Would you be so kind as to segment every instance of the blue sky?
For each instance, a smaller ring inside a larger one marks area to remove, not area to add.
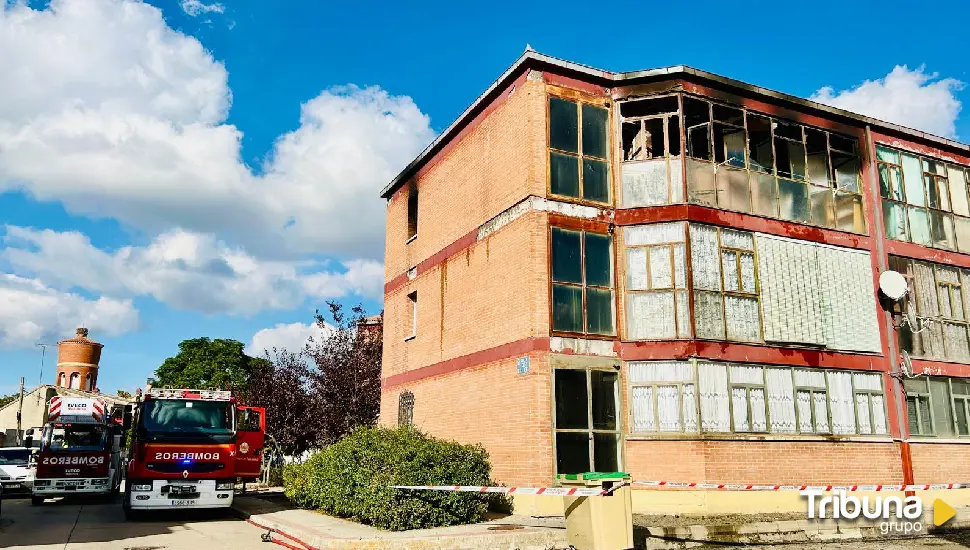
[[[28,3],[0,0],[0,50],[17,54],[0,57],[0,81],[16,84],[0,91],[0,392],[11,392],[22,375],[33,386],[40,375],[41,343],[72,336],[74,326],[89,325],[92,337],[104,343],[100,389],[136,388],[186,337],[235,337],[257,350],[272,344],[298,345],[311,331],[312,312],[329,298],[381,310],[383,205],[377,193],[397,171],[443,129],[529,45],[540,52],[609,70],[631,70],[683,64],[968,141],[970,116],[960,112],[968,97],[970,47],[960,26],[970,10],[958,2],[924,2],[918,11],[902,2],[747,3],[742,10],[724,11],[724,3],[694,2],[688,11],[674,3],[597,5],[564,1],[499,4],[366,2],[360,3],[175,0],[141,3],[118,0],[60,0]],[[48,350],[44,380],[53,381],[53,350]]]

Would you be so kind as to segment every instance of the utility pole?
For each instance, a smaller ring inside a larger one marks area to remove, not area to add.
[[[42,348],[42,357],[40,373],[38,385],[43,385],[43,380],[44,362],[46,351],[46,346],[52,346],[55,344],[38,343],[40,342],[34,344]]]
[[[20,381],[19,402],[17,417],[17,424],[18,444],[23,446],[22,423],[22,415],[24,396],[24,392],[25,378],[21,377]]]

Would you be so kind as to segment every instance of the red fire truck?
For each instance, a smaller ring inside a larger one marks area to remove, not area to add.
[[[132,427],[132,441],[128,451],[128,463],[123,506],[127,518],[142,510],[181,508],[218,508],[231,506],[235,481],[239,478],[246,480],[258,478],[261,469],[265,427],[265,409],[239,405],[229,391],[153,388],[125,414],[125,424]]]
[[[39,506],[47,498],[78,494],[95,494],[108,495],[117,494],[121,483],[121,441],[124,427],[114,420],[105,399],[95,398],[53,396],[48,403],[48,421],[43,429],[40,447],[36,457],[36,469],[32,492],[32,503]]]

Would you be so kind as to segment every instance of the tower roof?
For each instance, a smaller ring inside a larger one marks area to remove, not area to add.
[[[74,338],[62,340],[57,344],[70,344],[79,343],[91,345],[99,347],[103,347],[103,344],[90,339],[87,337],[88,333],[88,328],[76,328],[76,335]]]

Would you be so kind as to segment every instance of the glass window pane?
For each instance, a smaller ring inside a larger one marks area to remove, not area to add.
[[[917,157],[903,153],[902,156],[902,162],[906,200],[910,204],[917,206],[926,206],[923,178],[920,161]]]
[[[614,434],[608,434],[596,433],[594,436],[594,461],[595,471],[600,472],[615,472],[619,470],[618,455],[618,435]]]
[[[752,211],[756,214],[776,218],[779,216],[778,211],[778,206],[776,182],[774,177],[770,175],[751,171],[749,179],[752,197]]]
[[[564,196],[579,198],[579,172],[578,174],[579,161],[578,157],[552,152],[550,154],[550,181],[551,193]]]
[[[583,158],[583,198],[593,201],[605,203],[609,202],[610,195],[609,190],[608,166],[605,162]]]
[[[796,181],[779,178],[778,181],[780,199],[779,200],[780,216],[783,219],[802,222],[810,222],[809,199],[807,185]]]
[[[593,430],[617,430],[617,420],[616,393],[618,377],[617,372],[590,370],[592,394],[592,404]]]
[[[834,202],[833,189],[811,186],[811,205],[812,221],[814,224],[826,227],[835,227],[834,208]]]
[[[918,404],[920,411],[920,417],[922,428],[922,434],[934,434],[933,428],[932,417],[930,411],[930,405],[929,400],[925,398],[918,399]]]
[[[580,246],[581,232],[552,227],[552,280],[558,282],[582,283],[582,262]]]
[[[612,259],[611,254],[611,236],[592,233],[585,233],[586,284],[590,285],[613,287],[613,280],[611,266]]]
[[[751,293],[756,293],[756,288],[755,263],[753,254],[747,253],[742,253],[740,257],[742,292]]]
[[[949,249],[955,249],[955,239],[953,235],[952,216],[933,210],[929,210],[931,235],[933,242],[933,246]]]
[[[964,216],[970,216],[970,205],[968,201],[966,185],[963,169],[951,165],[948,169],[949,196],[951,201],[952,211],[956,214]]]
[[[728,250],[724,250],[721,255],[722,265],[722,270],[724,282],[724,290],[729,291],[738,291],[739,287],[737,261],[737,256],[736,252]]]
[[[688,200],[692,203],[710,206],[716,206],[715,170],[712,164],[690,160],[687,165],[688,189]]]
[[[929,207],[934,209],[950,211],[947,189],[947,182],[944,178],[940,178],[935,176],[925,176],[924,180],[928,194],[927,201]]]
[[[947,173],[944,164],[938,161],[930,159],[923,159],[923,171],[929,173],[937,174],[945,177]]]
[[[907,397],[906,402],[908,423],[911,434],[920,434],[920,429],[921,427],[918,421],[917,411],[918,407],[917,402],[917,398],[913,397]]]
[[[627,255],[626,271],[627,275],[627,290],[645,290],[649,288],[647,277],[647,249],[643,248],[627,248]]]
[[[814,185],[828,187],[831,177],[828,163],[829,157],[826,137],[825,133],[815,129],[805,128],[806,139],[807,161],[807,175],[810,182]]]
[[[747,114],[748,132],[748,145],[750,156],[750,169],[769,173],[773,171],[773,158],[771,134],[771,124],[769,118],[749,113]]]
[[[584,473],[590,471],[589,452],[589,432],[580,433],[558,432],[556,436],[557,474],[571,474]]]
[[[835,193],[835,204],[836,228],[845,231],[849,231],[859,233],[865,233],[866,227],[865,216],[862,201],[862,196],[857,194],[846,192],[838,189]]]
[[[899,158],[898,153],[894,150],[886,148],[881,146],[877,146],[876,151],[878,160],[893,163],[899,165]]]
[[[671,253],[671,246],[654,246],[649,249],[650,275],[650,287],[653,289],[667,289],[673,287],[673,275]]]
[[[935,378],[930,378],[929,382],[934,418],[935,433],[939,436],[944,437],[950,437],[954,435],[953,417],[948,384],[945,379]]]
[[[550,147],[569,152],[578,153],[578,114],[577,105],[573,102],[556,97],[550,97],[549,101],[550,131]]]
[[[570,286],[553,284],[553,330],[572,332],[583,332],[583,325],[582,288],[577,286]]]
[[[589,429],[587,389],[587,371],[583,370],[555,369],[556,429]]]
[[[614,315],[613,308],[613,291],[588,287],[586,292],[588,325],[587,332],[594,334],[612,335],[614,333],[613,322]]]
[[[957,246],[959,251],[965,253],[970,253],[970,219],[961,217],[954,217],[954,230]]]
[[[832,152],[832,162],[835,175],[835,180],[838,188],[854,192],[859,192],[859,178],[860,170],[858,157],[837,152]]]
[[[902,185],[902,175],[899,167],[884,164],[880,164],[878,168],[881,194],[882,198],[888,198],[899,201],[904,201]]]
[[[963,379],[951,378],[950,381],[952,392],[955,395],[966,396],[970,396],[970,383],[967,379]]]
[[[968,428],[967,401],[963,400],[954,400],[957,430],[959,435],[970,435],[970,428]]]
[[[713,133],[714,153],[714,161],[732,166],[742,168],[746,167],[746,140],[743,128],[738,128],[721,124],[715,124]]]
[[[902,204],[883,200],[883,218],[885,231],[888,238],[901,241],[908,241],[909,237],[907,232],[906,217],[906,209]],[[970,230],[970,224],[967,229]]]
[[[590,105],[582,104],[582,123],[583,127],[582,136],[583,147],[582,152],[584,156],[592,156],[600,158],[607,158],[607,128],[608,110]],[[662,143],[663,139],[661,134],[660,140]]]
[[[717,199],[719,208],[746,212],[750,212],[750,195],[748,187],[748,174],[746,171],[729,168],[725,166],[721,166],[716,170],[717,190]]]
[[[930,232],[929,218],[926,210],[922,208],[916,208],[910,207],[908,210],[908,217],[911,242],[928,246],[932,243]]]

